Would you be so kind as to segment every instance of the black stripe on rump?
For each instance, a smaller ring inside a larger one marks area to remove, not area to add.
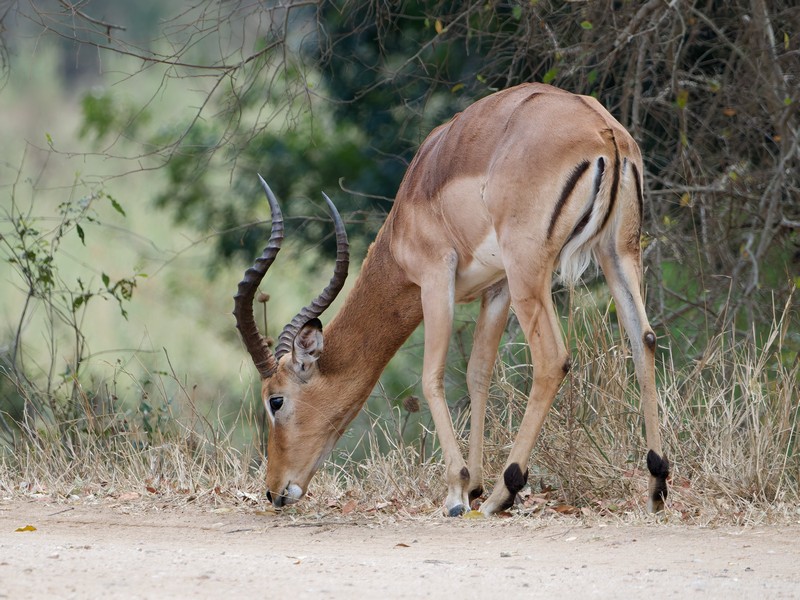
[[[614,148],[614,170],[610,194],[610,198],[608,210],[604,218],[599,230],[602,230],[606,225],[613,211],[618,192],[620,177],[621,166],[619,156],[619,152],[614,135],[613,130],[609,130]]]
[[[643,218],[643,194],[641,182],[640,175],[636,166],[634,163],[631,163],[632,168],[635,182],[637,198],[639,209],[639,217],[640,223]]]
[[[565,244],[569,242],[575,237],[580,234],[582,230],[586,227],[591,216],[596,199],[599,193],[599,189],[601,184],[605,168],[605,161],[603,157],[599,157],[597,163],[597,170],[594,177],[591,203],[586,211],[576,225]]]
[[[589,167],[590,164],[588,160],[584,160],[574,168],[567,180],[562,190],[561,194],[553,212],[548,229],[547,238],[549,240],[553,233],[555,226],[567,200],[573,192],[574,188],[581,177]]]

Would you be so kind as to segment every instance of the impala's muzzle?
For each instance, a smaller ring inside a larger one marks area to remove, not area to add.
[[[275,508],[280,508],[284,506],[292,504],[300,500],[304,493],[300,486],[294,484],[290,484],[279,494],[273,494],[268,490],[266,494],[268,500],[272,503]]]

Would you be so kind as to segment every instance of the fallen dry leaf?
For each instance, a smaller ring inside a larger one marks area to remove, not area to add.
[[[358,505],[357,501],[355,499],[351,499],[344,504],[341,509],[341,514],[346,515],[352,513],[356,509]]]
[[[259,499],[258,495],[240,490],[236,490],[236,497],[247,500],[258,505]]]
[[[27,525],[23,527],[21,527],[16,529],[15,532],[32,532],[37,530],[37,528],[31,525]]]
[[[468,519],[480,519],[485,518],[485,514],[477,510],[471,510],[469,511],[463,515],[463,518]]]

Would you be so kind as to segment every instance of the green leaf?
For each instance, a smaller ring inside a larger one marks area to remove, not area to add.
[[[85,234],[83,228],[78,224],[76,224],[76,230],[79,237],[84,246],[86,245],[85,242]]]
[[[687,89],[682,89],[678,91],[676,98],[676,103],[679,109],[684,110],[688,104],[689,94]]]
[[[593,26],[591,22],[587,20],[585,20],[580,23],[580,26],[585,30],[590,30],[594,27]]]
[[[518,5],[517,5],[512,8],[512,15],[515,20],[520,20],[522,15],[522,7]]]
[[[108,288],[110,283],[110,278],[104,271],[101,276],[101,278],[105,287]]]
[[[465,83],[458,83],[451,87],[451,93],[455,93],[459,91],[465,87]]]
[[[542,80],[543,83],[551,83],[556,77],[558,73],[558,67],[553,67],[546,72],[543,77]]]
[[[111,196],[109,194],[108,198],[110,201],[114,209],[123,216],[127,216],[124,210],[117,200]]]

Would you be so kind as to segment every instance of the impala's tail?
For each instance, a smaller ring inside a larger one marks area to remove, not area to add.
[[[629,186],[624,186],[621,192],[621,179],[629,165],[635,182],[640,207],[639,218],[641,218],[641,186],[638,173],[633,163],[627,160],[621,160],[615,144],[613,157],[598,157],[594,164],[592,187],[585,207],[561,251],[558,264],[558,275],[561,282],[568,286],[576,284],[592,261],[595,248],[615,229],[611,222],[620,211],[615,211],[619,195],[628,193]]]

